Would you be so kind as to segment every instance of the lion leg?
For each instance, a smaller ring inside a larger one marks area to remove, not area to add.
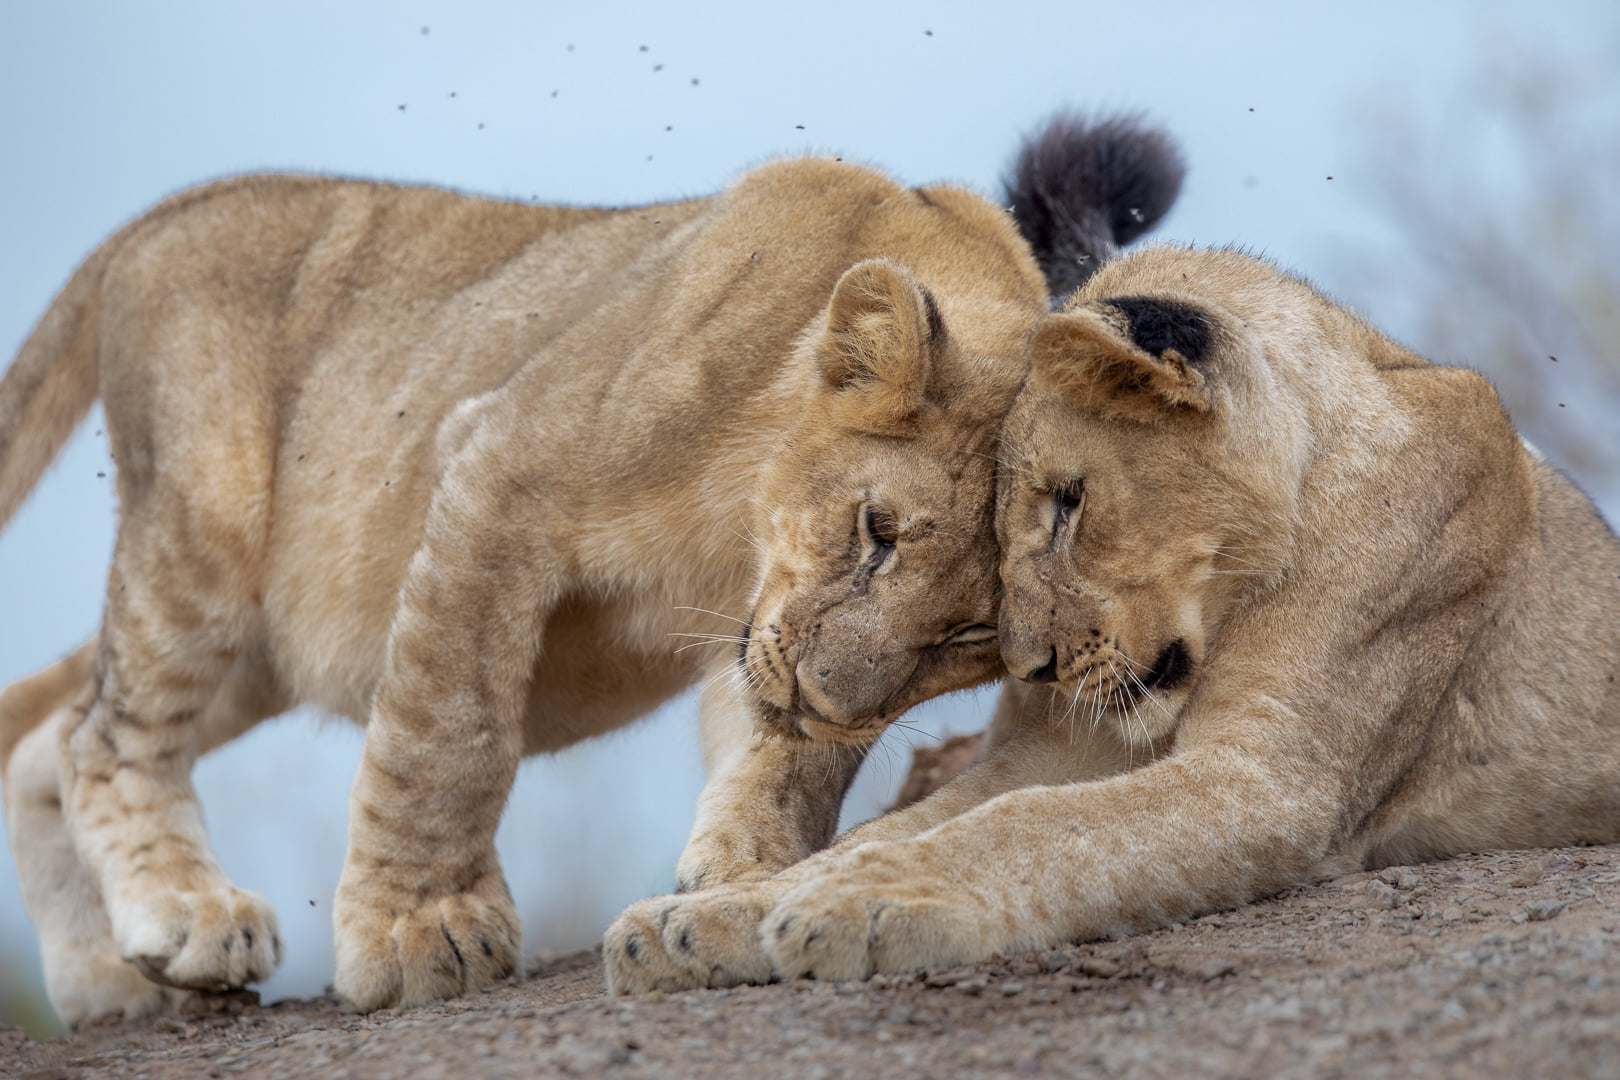
[[[724,673],[730,661],[711,671],[699,706],[699,725],[708,780],[699,799],[692,833],[677,866],[677,883],[683,893],[719,885],[764,879],[827,846],[834,835],[843,800],[865,756],[866,748],[825,744],[762,735],[756,728],[754,716]]]
[[[423,540],[399,594],[382,677],[374,697],[363,754],[350,799],[350,843],[334,907],[338,992],[359,1010],[414,1005],[484,989],[517,970],[521,945],[520,924],[495,852],[494,837],[523,750],[522,721],[546,618],[564,589],[557,559],[544,548],[545,518],[538,505],[508,498],[512,490],[488,474],[498,468],[473,457],[448,473],[429,513]]]
[[[856,826],[840,837],[832,850],[842,851],[870,841],[904,839],[921,834],[963,814],[1004,793],[1028,786],[1072,783],[1098,779],[1127,771],[1133,763],[1130,749],[1103,728],[1076,735],[1064,721],[1070,703],[1056,690],[1010,678],[1004,684],[978,761],[925,798]]]
[[[23,899],[40,941],[47,993],[59,1016],[71,1026],[112,1015],[130,1019],[166,1010],[178,1003],[184,993],[151,982],[123,958],[115,942],[97,883],[78,858],[64,817],[59,781],[61,730],[84,716],[94,695],[93,668],[97,645],[92,641],[46,670],[11,685],[0,697],[0,786],[3,791],[6,824]]]
[[[1091,783],[1029,787],[1008,793],[907,841],[874,841],[833,855],[783,893],[759,928],[776,976],[844,980],[982,960],[993,953],[1010,953],[1153,928],[1206,911],[1242,903],[1303,878],[1327,850],[1337,817],[1333,794],[1311,784],[1304,771],[1257,759],[1247,748],[1212,745],[1185,751],[1132,772]]]
[[[771,975],[769,960],[758,946],[757,927],[782,888],[774,876],[824,848],[835,833],[842,801],[865,755],[865,749],[759,735],[752,715],[720,670],[712,672],[700,705],[700,727],[708,779],[698,804],[693,831],[676,869],[680,894],[641,901],[620,914],[604,936],[604,951],[610,987],[616,994],[767,982]]]
[[[1008,792],[1033,785],[1077,783],[1126,771],[1127,750],[1102,729],[1075,740],[1055,718],[1063,715],[1047,689],[1012,680],[1005,686],[988,732],[988,745],[982,760],[925,799],[855,827],[830,846],[763,880],[740,879],[699,893],[650,898],[629,906],[610,926],[603,943],[610,990],[619,994],[727,986],[768,981],[775,976],[772,961],[761,939],[761,923],[784,896],[836,866],[847,853],[874,842],[907,840],[928,832]]]
[[[212,853],[189,772],[199,754],[255,722],[275,705],[262,695],[246,715],[218,718],[241,705],[235,692],[224,692],[245,664],[238,649],[220,637],[229,621],[230,597],[180,588],[163,571],[173,554],[128,515],[115,554],[95,697],[86,711],[60,726],[60,785],[66,822],[81,862],[97,882],[119,953],[150,979],[169,987],[210,991],[232,990],[270,977],[281,958],[282,944],[275,914],[264,898],[232,886]]]

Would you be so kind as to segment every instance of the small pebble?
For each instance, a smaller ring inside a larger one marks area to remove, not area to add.
[[[1515,887],[1527,887],[1538,882],[1555,861],[1556,856],[1549,854],[1522,867],[1510,880],[1510,884]]]
[[[1552,919],[1564,911],[1567,905],[1565,903],[1551,900],[1536,900],[1525,904],[1525,913],[1530,921],[1544,921]]]

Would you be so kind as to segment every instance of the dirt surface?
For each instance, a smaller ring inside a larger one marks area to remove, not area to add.
[[[331,998],[86,1029],[63,1041],[39,1043],[0,1028],[0,1073],[42,1080],[113,1077],[519,1077],[562,1075],[646,1078],[1036,1076],[1383,1076],[1620,1077],[1620,847],[1481,855],[1345,878],[1149,935],[1002,959],[974,967],[845,985],[811,982],[631,999],[606,997],[599,957],[590,953],[541,963],[526,978],[473,998],[410,1011],[347,1016]]]

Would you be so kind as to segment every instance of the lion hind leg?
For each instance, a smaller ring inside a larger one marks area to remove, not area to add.
[[[149,532],[153,518],[127,514],[115,552],[95,698],[86,712],[61,728],[61,791],[65,816],[78,856],[99,884],[118,951],[152,981],[184,990],[227,991],[269,978],[281,958],[282,944],[274,911],[265,899],[232,885],[212,854],[190,773],[194,761],[210,744],[243,728],[239,718],[219,718],[219,706],[237,707],[232,689],[245,657],[255,654],[231,628],[242,624],[239,601],[229,588],[209,587],[208,549],[190,551],[184,569],[192,580],[177,584],[172,571],[178,551],[170,535]]]
[[[62,728],[81,719],[95,691],[92,676],[96,646],[93,641],[36,675],[11,685],[0,697],[0,791],[4,796],[6,824],[24,902],[39,937],[48,995],[59,1016],[70,1025],[116,1015],[129,1019],[174,1008],[185,995],[150,982],[119,954],[96,880],[79,860],[63,815],[59,781],[59,739]]]

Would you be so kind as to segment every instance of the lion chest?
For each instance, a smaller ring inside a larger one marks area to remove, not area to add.
[[[541,655],[531,684],[524,722],[524,753],[550,752],[585,738],[623,727],[689,686],[710,659],[725,652],[719,647],[680,649],[694,639],[677,636],[691,622],[667,598],[635,595],[599,599],[576,595],[562,603],[546,622]]]

